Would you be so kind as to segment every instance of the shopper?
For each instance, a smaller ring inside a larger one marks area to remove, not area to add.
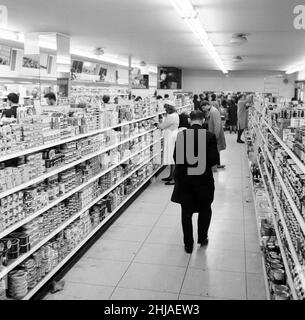
[[[158,100],[163,100],[163,97],[160,95],[159,95],[155,98]]]
[[[174,165],[174,160],[173,155],[180,119],[179,121],[179,116],[176,111],[175,103],[171,101],[166,101],[164,107],[167,113],[166,117],[164,121],[158,125],[159,129],[164,130],[164,142],[163,161],[163,165],[170,165],[170,173],[168,177],[161,180],[166,182],[165,185],[173,185],[174,183],[173,179]]]
[[[180,132],[182,131],[190,128],[190,118],[188,114],[184,112],[179,115],[179,127],[178,131]]]
[[[193,100],[194,108],[195,110],[199,110],[200,104],[200,102],[198,98],[198,95],[194,95]]]
[[[141,96],[138,96],[135,100],[135,102],[139,102],[143,100]]]
[[[235,102],[235,98],[234,97],[230,97],[230,98],[228,101],[228,123],[229,129],[231,134],[233,130],[235,134],[237,131],[237,106]]]
[[[248,120],[249,114],[248,110],[250,105],[250,99],[247,98],[246,94],[243,94],[239,100],[238,103],[238,132],[237,143],[242,143],[242,144],[246,143],[241,139],[242,134],[248,127]]]
[[[56,101],[56,95],[52,92],[45,94],[44,97],[45,99],[46,97],[47,103],[50,107],[51,106],[55,106],[57,104]]]
[[[108,95],[104,95],[102,98],[104,104],[108,104],[110,100],[110,96]]]
[[[7,104],[9,108],[4,110],[3,111],[1,117],[12,118],[17,118],[17,110],[19,106],[19,97],[18,95],[14,93],[10,93],[7,97]]]
[[[168,100],[169,98],[169,94],[165,94],[164,97],[165,100]]]
[[[196,165],[188,163],[188,158],[186,154],[186,134],[191,130],[194,137],[194,150],[199,156],[198,148],[198,144],[203,142],[198,141],[199,130],[202,130],[203,118],[203,113],[200,111],[192,111],[190,115],[191,125],[190,129],[185,130],[179,133],[179,139],[184,134],[184,145],[177,144],[174,153],[174,158],[176,162],[176,154],[180,153],[184,154],[184,159],[183,164],[177,163],[174,175],[175,185],[171,200],[172,201],[181,205],[182,226],[184,238],[185,251],[189,254],[192,253],[194,244],[192,218],[193,213],[198,212],[198,243],[202,246],[208,244],[208,231],[211,219],[212,213],[211,205],[214,198],[214,180],[211,168],[217,164],[218,158],[217,143],[215,135],[206,131],[206,159],[199,159]],[[206,160],[206,167],[205,172],[200,175],[189,175],[187,169],[198,166],[198,163]],[[182,146],[184,150],[179,150]]]
[[[220,105],[218,101],[217,100],[216,94],[213,93],[211,96],[211,99],[210,104],[214,107],[219,111],[220,111]]]
[[[221,165],[220,158],[220,152],[226,149],[226,142],[220,113],[217,109],[217,108],[209,104],[209,102],[205,101],[201,104],[201,108],[205,111],[205,117],[207,121],[208,127],[208,131],[214,134],[215,134],[217,141],[217,145],[219,154],[218,155],[219,160],[218,158],[217,168],[221,169],[225,168],[225,165]]]

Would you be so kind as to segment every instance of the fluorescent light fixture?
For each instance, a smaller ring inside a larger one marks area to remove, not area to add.
[[[220,70],[227,75],[228,71],[223,62],[220,58],[213,45],[209,39],[208,35],[200,21],[197,10],[193,6],[190,0],[169,0],[177,11],[180,17],[183,18],[186,23],[191,30],[199,41],[206,49],[217,65]]]
[[[305,64],[297,66],[291,68],[286,71],[286,74],[291,74],[301,71],[305,70]]]

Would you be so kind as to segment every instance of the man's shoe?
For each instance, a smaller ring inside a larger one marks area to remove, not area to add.
[[[217,168],[220,169],[224,169],[225,167],[225,165],[218,165]]]
[[[245,144],[246,143],[242,140],[237,140],[237,143]]]
[[[175,185],[175,182],[173,181],[169,181],[164,184],[166,185]]]
[[[208,241],[209,241],[207,237],[206,239],[202,240],[204,241],[199,241],[198,239],[198,244],[200,244],[200,246],[204,246],[208,245]]]
[[[192,254],[193,250],[193,246],[185,246],[185,248],[184,248],[186,253],[188,254]]]
[[[168,182],[172,180],[172,178],[170,177],[166,177],[168,178],[163,178],[162,181]]]

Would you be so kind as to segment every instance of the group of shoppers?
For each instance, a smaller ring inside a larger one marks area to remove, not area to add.
[[[217,95],[214,93],[208,92],[198,95],[194,95],[193,99],[195,110],[202,110],[202,106],[206,105],[207,102],[219,111],[221,117],[224,123],[222,123],[224,130],[228,129],[230,133],[237,133],[237,143],[244,143],[241,137],[244,131],[248,126],[248,110],[252,103],[253,103],[251,95],[240,93],[234,93],[229,95],[221,94]]]
[[[170,100],[165,100],[164,105],[167,115],[164,121],[157,126],[164,131],[164,165],[170,165],[170,175],[166,178],[162,179],[168,185],[175,185],[171,200],[181,205],[181,214],[184,244],[186,253],[192,253],[194,245],[192,218],[193,213],[198,212],[197,230],[198,234],[198,244],[204,246],[208,244],[208,234],[212,213],[211,207],[214,197],[215,187],[213,173],[218,168],[224,168],[220,161],[220,152],[226,149],[226,141],[221,116],[221,108],[226,109],[227,114],[226,123],[230,129],[230,133],[234,132],[237,133],[237,143],[245,143],[241,140],[241,136],[248,123],[248,110],[251,104],[251,98],[244,94],[218,97],[214,94],[201,94],[199,97],[194,95],[194,106],[195,110],[189,115],[184,113],[178,115],[174,105]],[[194,144],[193,148],[194,154],[198,156],[196,164],[189,163],[186,149],[186,135],[191,132]],[[198,146],[201,142],[200,129],[206,129],[205,141],[206,149],[206,159],[199,159],[200,154],[198,150]],[[196,175],[190,174],[188,170],[198,166],[199,161],[206,161],[206,168],[203,173]],[[184,160],[177,163],[176,154],[183,154]],[[176,141],[183,141],[184,145],[179,143]]]

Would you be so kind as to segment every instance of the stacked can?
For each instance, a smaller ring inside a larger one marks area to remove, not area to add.
[[[27,294],[28,290],[28,286],[27,279],[28,275],[26,271],[24,270],[14,270],[8,273],[8,295],[13,298],[16,299],[22,299]]]

